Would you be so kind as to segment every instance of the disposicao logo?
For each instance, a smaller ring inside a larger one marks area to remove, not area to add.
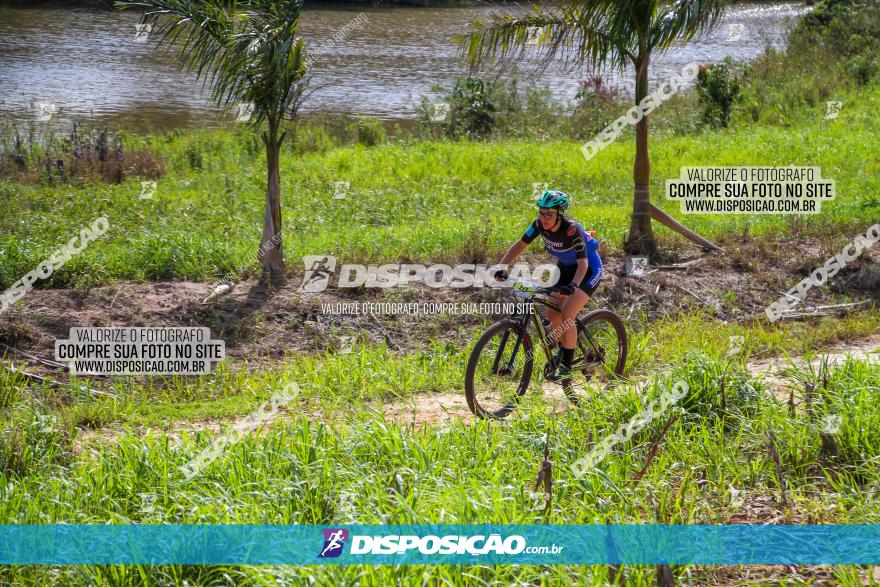
[[[347,529],[330,528],[322,530],[324,537],[323,548],[319,554],[319,558],[332,558],[340,556],[342,554],[345,543],[349,536],[349,532]]]
[[[338,557],[344,552],[346,542],[350,542],[349,555],[408,555],[416,553],[423,555],[466,555],[473,556],[498,555],[556,555],[562,552],[564,547],[553,544],[543,546],[528,546],[525,537],[521,535],[509,535],[505,537],[495,533],[484,535],[428,535],[424,536],[410,535],[350,535],[348,530],[340,528],[322,529],[324,537],[323,548],[318,557],[323,558]]]
[[[438,555],[467,554],[474,556],[490,554],[513,555],[522,553],[526,548],[526,541],[524,537],[515,535],[503,539],[499,534],[483,535],[469,536],[458,536],[454,535],[442,536],[431,535],[422,537],[413,535],[361,536],[354,536],[350,554],[399,555],[413,549],[424,555]]]

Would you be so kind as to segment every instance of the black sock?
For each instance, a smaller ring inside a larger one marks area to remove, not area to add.
[[[562,364],[566,365],[566,366],[570,367],[572,363],[574,355],[574,349],[570,349],[562,347],[561,349],[562,353]]]

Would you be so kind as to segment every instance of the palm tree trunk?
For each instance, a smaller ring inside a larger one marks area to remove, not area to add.
[[[280,141],[278,137],[278,122],[270,119],[267,130],[262,137],[266,147],[267,159],[267,176],[266,205],[260,251],[258,255],[259,260],[263,267],[264,273],[274,283],[280,283],[284,276],[284,266],[281,236],[281,204],[280,181]]]
[[[630,230],[624,249],[628,254],[652,256],[658,251],[651,223],[652,218],[684,236],[707,250],[721,251],[721,248],[686,227],[667,214],[661,209],[650,202],[649,184],[650,170],[648,144],[648,117],[644,115],[636,125],[636,153],[634,167],[634,196]],[[635,102],[637,106],[644,97],[648,95],[648,74],[649,54],[645,53],[636,60],[636,91]]]
[[[624,247],[625,251],[630,254],[653,256],[656,252],[657,247],[651,224],[649,187],[650,169],[648,150],[648,123],[647,116],[643,116],[636,125],[636,151],[634,167],[634,190],[633,209],[629,234]],[[649,53],[642,53],[636,60],[636,83],[635,102],[637,106],[648,94],[648,75]]]

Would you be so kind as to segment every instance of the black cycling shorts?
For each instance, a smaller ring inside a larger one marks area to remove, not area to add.
[[[594,274],[592,265],[588,267],[587,274],[579,285],[579,288],[584,291],[587,295],[592,296],[594,292],[597,288],[603,274],[601,265]],[[556,285],[566,285],[571,283],[575,275],[577,269],[577,265],[568,265],[556,264],[560,271],[560,278]]]

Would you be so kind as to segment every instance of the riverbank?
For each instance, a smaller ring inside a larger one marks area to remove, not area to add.
[[[383,346],[356,344],[350,353],[333,352],[319,357],[294,355],[266,370],[222,368],[208,377],[95,380],[80,378],[58,387],[27,380],[7,369],[0,370],[0,407],[4,416],[0,444],[0,519],[5,524],[464,524],[871,524],[877,521],[879,500],[869,498],[880,479],[876,458],[880,417],[874,391],[880,385],[877,340],[864,336],[878,316],[858,320],[729,329],[697,316],[656,323],[651,333],[632,339],[635,358],[660,357],[669,368],[647,374],[642,383],[595,391],[578,410],[565,405],[556,387],[536,384],[513,416],[503,423],[474,421],[448,398],[461,398],[460,381],[465,349],[439,343],[400,357]],[[536,566],[316,567],[162,566],[0,567],[0,580],[15,585],[71,585],[313,584],[422,585],[426,583],[468,584],[466,577],[480,576],[489,585],[520,583],[606,585],[613,569],[602,566]],[[718,567],[674,566],[673,576],[696,585],[726,585],[775,577],[840,584],[863,584],[871,574],[855,566]],[[687,397],[615,448],[585,477],[575,474],[575,462],[678,380],[688,383]],[[768,382],[752,357],[794,353],[793,340],[812,353],[840,336],[854,337],[827,361],[792,355],[789,368],[774,369]],[[246,428],[246,418],[292,381],[302,392],[256,428]],[[534,485],[548,432],[553,469],[552,508]],[[225,450],[187,478],[180,469],[223,438]],[[655,567],[628,565],[619,569],[629,583],[652,584]],[[427,421],[422,407],[433,401],[443,403]],[[743,347],[731,351],[731,333],[745,337]]]

